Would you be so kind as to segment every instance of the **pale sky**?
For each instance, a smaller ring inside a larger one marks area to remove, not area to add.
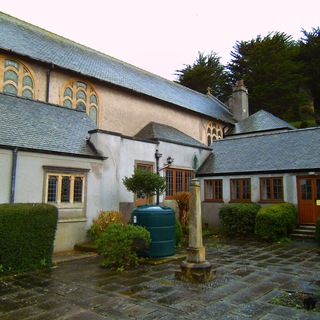
[[[214,52],[221,57],[221,63],[225,64],[231,60],[230,53],[237,41],[249,41],[258,35],[265,36],[274,31],[285,32],[296,40],[302,37],[302,29],[309,31],[313,28],[320,26],[320,0],[293,1],[285,0],[270,0],[266,1],[248,0],[210,0],[112,0],[56,0],[52,1],[40,0],[0,0],[0,11],[8,14],[87,46],[161,76],[171,80],[176,80],[175,70],[180,70],[187,64],[193,64],[197,57],[199,51],[207,54]]]

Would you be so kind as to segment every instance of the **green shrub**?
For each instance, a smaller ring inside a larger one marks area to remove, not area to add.
[[[238,203],[236,204],[229,204],[221,206],[219,210],[219,216],[221,223],[225,226],[227,235],[231,236],[240,235],[245,235],[254,234],[255,223],[256,215],[260,208],[260,205],[256,203]]]
[[[275,242],[282,238],[287,237],[295,228],[297,224],[297,220],[298,214],[296,206],[290,203],[282,203],[268,206],[261,208],[258,213],[256,219],[255,233],[260,240],[267,241]]]
[[[122,213],[117,211],[102,211],[102,209],[99,213],[98,217],[95,219],[93,219],[92,224],[90,228],[87,233],[92,236],[94,240],[98,238],[106,229],[109,225],[110,223],[115,222],[123,223],[124,222],[124,218]]]
[[[107,267],[114,267],[120,269],[126,269],[138,265],[138,253],[146,252],[150,244],[151,240],[150,232],[143,227],[130,224],[110,223],[108,227],[100,236],[96,241],[98,250],[102,258],[101,265]]]
[[[175,219],[175,245],[176,247],[180,247],[182,243],[183,232],[182,227],[177,217]]]
[[[319,217],[316,221],[316,240],[320,245],[320,219]]]
[[[31,204],[0,204],[0,274],[16,273],[30,271],[47,268],[52,265],[52,260],[53,248],[58,217],[58,211],[55,206],[47,204]]]

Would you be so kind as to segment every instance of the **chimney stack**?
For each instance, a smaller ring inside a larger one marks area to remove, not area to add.
[[[229,108],[232,113],[235,120],[240,121],[248,117],[249,117],[249,106],[248,95],[248,91],[244,84],[244,80],[239,80],[238,82],[237,80],[235,85],[232,89],[232,95],[228,102],[228,104]]]

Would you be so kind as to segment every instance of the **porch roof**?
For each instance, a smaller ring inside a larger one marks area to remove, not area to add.
[[[151,122],[138,132],[133,138],[145,140],[159,141],[163,141],[194,147],[211,150],[212,149],[197,140],[186,134],[170,126],[162,124],[155,122]]]
[[[0,48],[24,56],[69,70],[137,92],[203,115],[231,124],[235,123],[232,115],[224,104],[210,95],[205,95],[146,71],[97,51],[15,18],[0,12],[0,32],[3,36],[0,39]]]
[[[198,176],[246,174],[258,172],[270,173],[275,172],[287,172],[301,170],[320,170],[320,127],[303,129],[289,130],[281,132],[269,133],[223,139],[213,142],[211,146],[213,151],[196,173]]]
[[[55,152],[73,155],[74,156],[88,156],[93,157],[97,156],[87,143],[88,131],[97,128],[87,116],[86,113],[49,104],[5,94],[0,93],[0,147],[14,147],[42,152]]]

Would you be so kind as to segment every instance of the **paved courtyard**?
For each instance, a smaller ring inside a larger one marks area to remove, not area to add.
[[[279,297],[285,293],[289,295],[295,292],[314,294],[320,294],[320,247],[314,243],[296,244],[259,244],[251,242],[219,240],[205,240],[207,260],[213,263],[218,278],[206,284],[195,284],[183,282],[175,279],[175,270],[179,269],[180,261],[176,260],[158,265],[145,265],[134,270],[119,272],[101,268],[99,264],[99,257],[95,256],[58,262],[56,267],[45,271],[0,278],[0,320],[9,319],[15,320],[24,319],[40,320],[61,319],[88,319],[92,320],[113,319],[248,319],[320,319],[320,310],[308,311],[302,308],[279,305]]]

